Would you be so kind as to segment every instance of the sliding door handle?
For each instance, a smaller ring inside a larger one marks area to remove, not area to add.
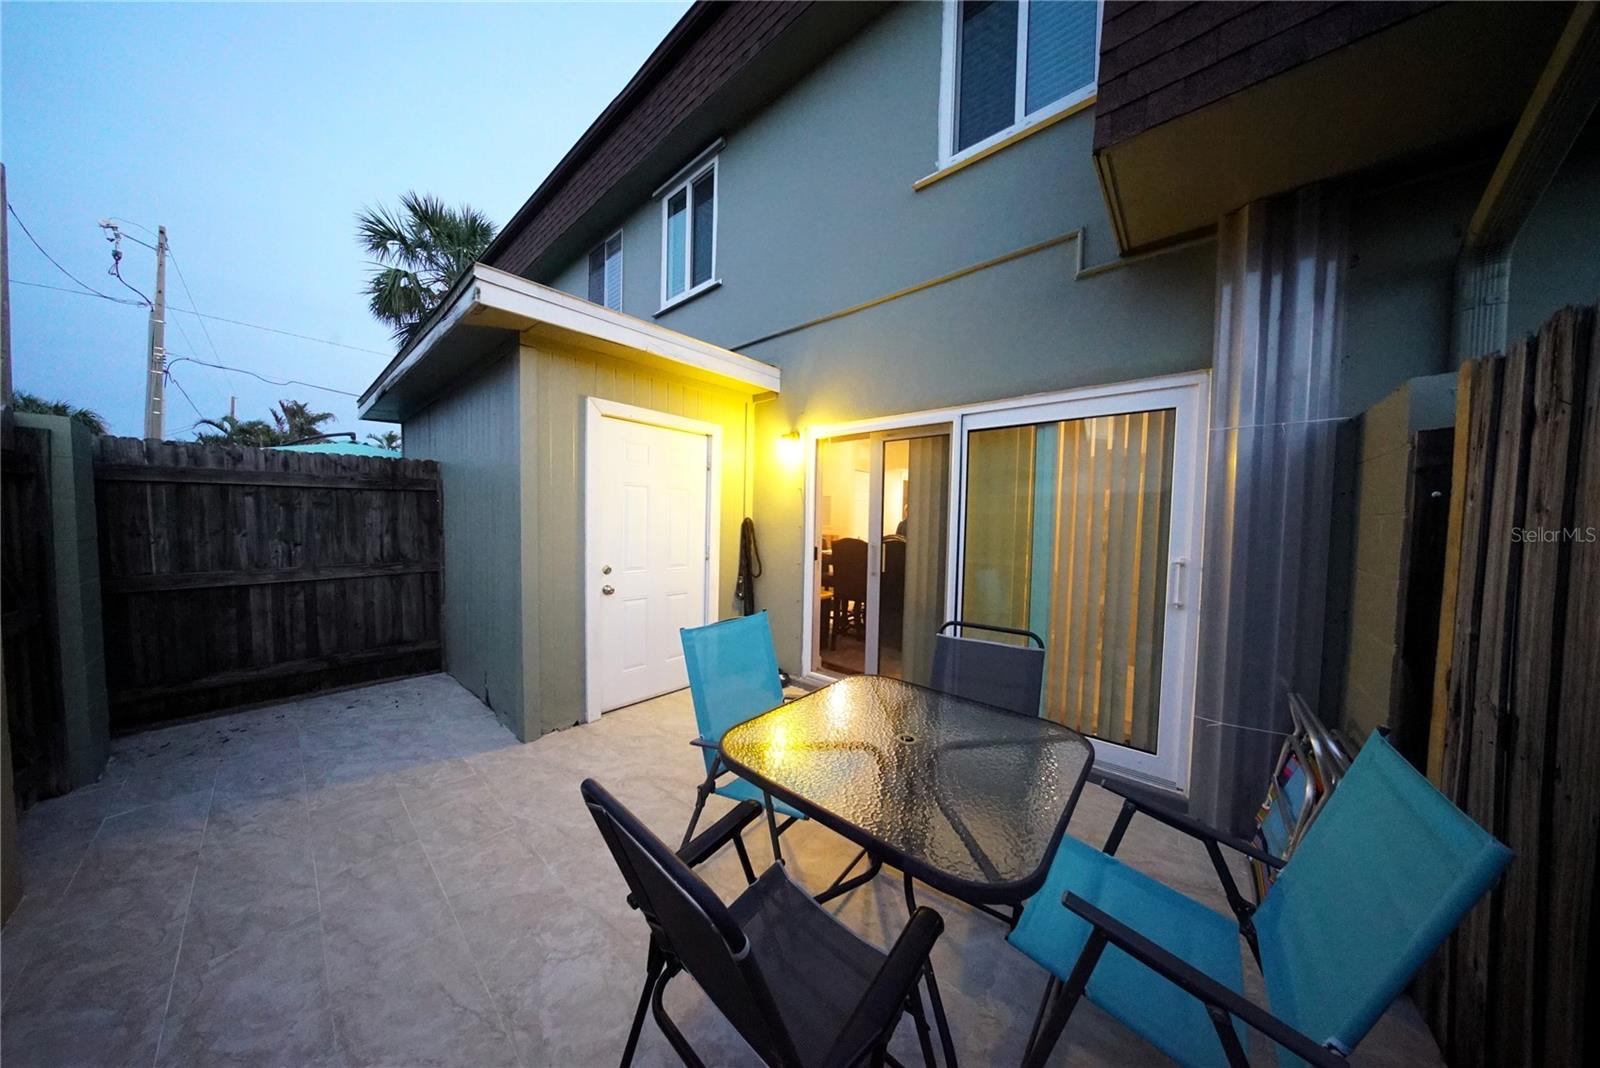
[[[1169,602],[1172,607],[1180,608],[1185,607],[1187,596],[1187,558],[1178,558],[1169,563],[1168,585]]]

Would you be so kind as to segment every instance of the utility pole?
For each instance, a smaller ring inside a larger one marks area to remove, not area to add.
[[[164,435],[164,385],[166,354],[164,343],[165,331],[165,263],[168,245],[165,227],[161,225],[158,229],[156,285],[149,321],[149,334],[144,433],[145,438],[160,440]]]
[[[7,212],[5,166],[0,162],[0,409],[9,408],[12,401],[11,334],[9,298]]]

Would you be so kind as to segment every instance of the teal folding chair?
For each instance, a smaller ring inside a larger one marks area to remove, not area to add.
[[[1434,951],[1501,875],[1513,854],[1446,799],[1377,733],[1373,733],[1287,864],[1245,842],[1219,836],[1196,821],[1128,798],[1103,852],[1064,836],[1044,887],[1028,904],[1009,941],[1051,973],[1023,1063],[1042,1066],[1080,997],[1086,997],[1185,1066],[1246,1065],[1245,1026],[1278,1044],[1278,1064],[1344,1065],[1346,1057]],[[1134,813],[1143,812],[1204,842],[1236,915],[1233,921],[1119,862],[1113,855]],[[1221,856],[1223,845],[1282,870],[1261,906],[1243,901]],[[1242,997],[1241,934],[1261,967],[1270,1011]]]
[[[737,802],[749,800],[765,803],[762,790],[727,770],[719,749],[722,735],[729,729],[784,703],[783,690],[766,611],[760,612],[695,628],[682,628],[680,632],[699,736],[691,744],[701,748],[708,775],[698,788],[695,807],[682,841],[686,845],[692,838],[706,802],[713,793]],[[780,831],[804,815],[774,797],[772,807],[785,818]]]

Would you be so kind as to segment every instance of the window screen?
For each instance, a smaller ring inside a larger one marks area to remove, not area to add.
[[[1054,2],[1034,2],[1029,5],[1025,112],[1030,114],[1078,90],[1093,81],[1096,68],[1098,5],[1094,0],[1058,0]]]
[[[1014,120],[1016,81],[1018,4],[1013,0],[964,0],[960,5],[956,150],[963,149],[1011,125]]]
[[[691,285],[698,285],[709,280],[712,274],[714,240],[715,184],[715,171],[709,171],[695,181],[692,186],[693,214],[693,233],[691,255]]]

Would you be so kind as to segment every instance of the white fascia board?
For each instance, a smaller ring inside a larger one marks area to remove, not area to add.
[[[777,367],[539,284],[509,273],[480,265],[475,270],[479,300],[484,306],[528,320],[528,326],[542,324],[637,350],[747,385],[754,391],[778,391],[781,377]]]
[[[740,384],[752,392],[779,391],[780,373],[777,367],[508,273],[477,263],[449,305],[400,362],[387,372],[358,411],[363,418],[390,389],[440,345],[466,318],[482,311],[496,312],[515,320],[521,330],[543,325],[639,351]]]

